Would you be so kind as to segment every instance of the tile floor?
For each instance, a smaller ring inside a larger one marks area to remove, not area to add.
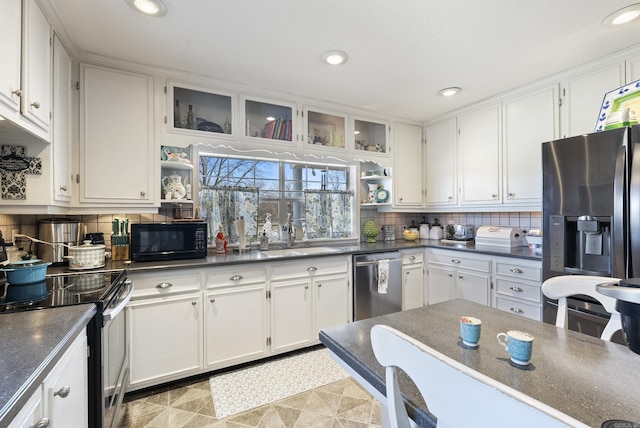
[[[134,392],[125,397],[119,427],[136,428],[192,428],[295,427],[357,428],[361,427],[376,428],[380,427],[380,403],[350,377],[345,379],[222,419],[216,419],[208,378],[198,379],[189,383],[167,386],[151,391]]]

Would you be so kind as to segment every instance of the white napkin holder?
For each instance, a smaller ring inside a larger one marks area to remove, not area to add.
[[[504,248],[509,248],[525,246],[524,233],[522,229],[516,227],[496,226],[481,226],[476,230],[475,242],[476,246],[486,246]]]

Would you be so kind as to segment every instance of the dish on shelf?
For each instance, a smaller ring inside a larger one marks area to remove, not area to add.
[[[616,89],[605,94],[595,127],[595,132],[599,132],[605,130],[606,123],[612,114],[625,109],[628,108],[638,114],[640,114],[640,80],[638,80],[629,84]]]
[[[375,192],[375,201],[379,203],[383,203],[387,201],[389,197],[389,193],[386,189],[380,188]]]

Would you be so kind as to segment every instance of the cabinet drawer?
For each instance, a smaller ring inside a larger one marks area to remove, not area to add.
[[[241,267],[217,269],[207,271],[205,275],[205,282],[207,289],[234,286],[262,283],[266,283],[266,269],[264,266],[256,269],[246,269],[246,265],[244,265],[245,269]]]
[[[424,256],[422,252],[418,253],[402,253],[402,264],[404,265],[420,263],[423,263],[424,259]]]
[[[330,274],[337,274],[341,273],[345,274],[348,272],[349,266],[347,258],[311,258],[303,260],[299,260],[286,262],[277,262],[272,265],[272,279],[281,279],[304,276],[310,276]]]
[[[525,263],[503,262],[498,261],[496,264],[496,274],[520,279],[529,280],[540,281],[541,275],[541,268],[539,264],[533,266]]]
[[[496,293],[502,295],[509,296],[530,301],[534,303],[541,303],[541,290],[539,285],[533,285],[535,284],[496,278]]]
[[[444,253],[434,253],[429,255],[428,259],[429,263],[438,263],[459,268],[484,272],[490,272],[491,268],[491,261],[488,257],[486,260],[466,257],[462,257],[458,254]]]
[[[196,291],[200,291],[200,276],[198,272],[190,271],[168,270],[161,273],[128,273],[134,284],[134,293],[133,298],[155,296]]]
[[[522,301],[508,299],[500,297],[496,297],[496,307],[501,310],[517,315],[535,320],[540,321],[542,320],[541,315],[541,307],[537,305],[530,303],[526,303]]]

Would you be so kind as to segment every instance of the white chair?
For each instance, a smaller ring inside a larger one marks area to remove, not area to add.
[[[444,355],[422,343],[388,326],[376,325],[371,329],[371,340],[375,356],[385,368],[386,380],[386,405],[390,426],[394,428],[410,428],[411,424],[398,385],[395,367],[404,371],[413,381],[422,395],[431,413],[436,416],[438,428],[456,428],[465,427],[486,428],[517,427],[521,428],[560,427],[572,426],[587,427],[578,421],[508,386],[498,382]],[[511,369],[505,362],[505,370]]]
[[[619,283],[620,279],[608,277],[577,275],[565,275],[546,279],[542,285],[542,293],[549,298],[558,300],[558,308],[555,326],[567,329],[568,323],[568,316],[567,297],[582,294],[590,297],[600,302],[607,312],[611,314],[610,319],[601,335],[601,340],[610,341],[614,333],[622,328],[620,317],[620,313],[615,309],[616,299],[599,293],[596,289],[596,285],[603,283]]]

